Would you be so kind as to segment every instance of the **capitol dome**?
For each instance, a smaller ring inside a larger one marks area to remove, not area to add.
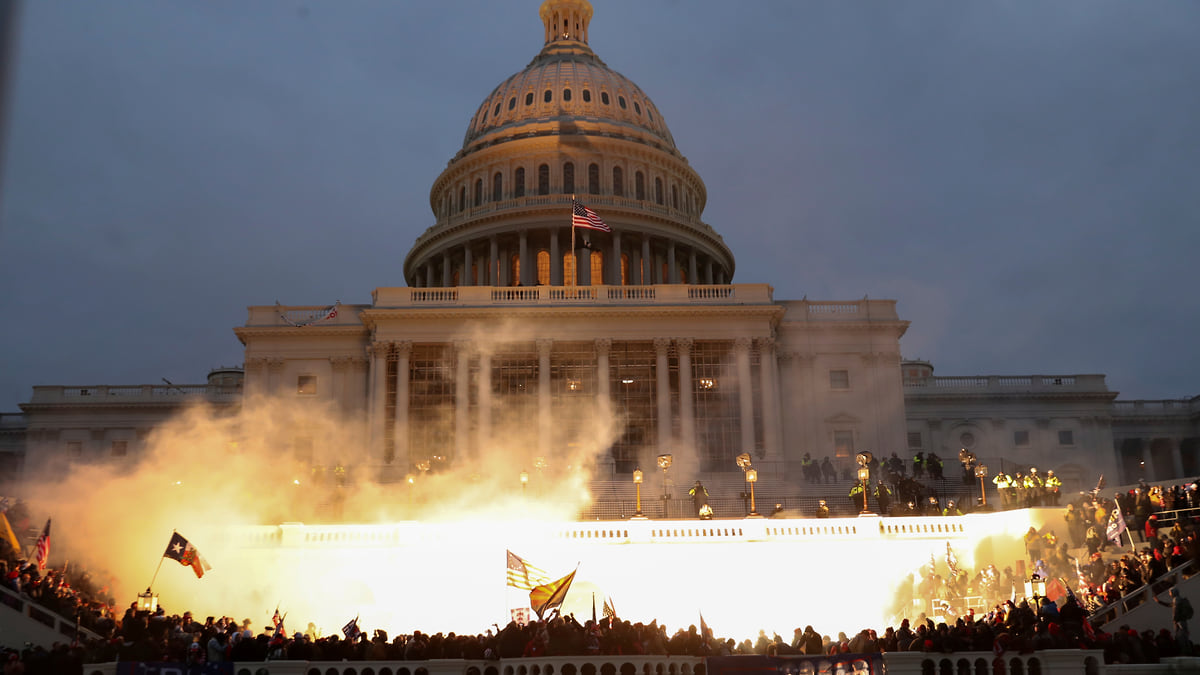
[[[436,222],[415,243],[403,266],[407,284],[415,287],[573,285],[728,284],[733,275],[734,258],[719,235],[700,219],[707,198],[704,183],[679,151],[660,111],[637,85],[605,64],[587,44],[592,8],[588,0],[545,0],[540,7],[544,42],[541,50],[525,68],[502,81],[483,101],[469,122],[462,146],[432,186],[430,199]],[[573,230],[570,225],[573,199],[593,209],[613,232]]]

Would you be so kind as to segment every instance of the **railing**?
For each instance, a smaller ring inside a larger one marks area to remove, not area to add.
[[[452,288],[426,288],[396,287],[375,289],[373,306],[378,309],[431,306],[477,306],[590,304],[599,305],[668,305],[736,302],[740,304],[773,304],[772,288],[765,284],[714,285],[661,284],[641,286],[540,286],[528,287],[464,286]],[[273,308],[257,307],[251,309],[250,325],[286,325]],[[854,303],[840,306],[856,308],[852,311],[818,312],[820,318],[841,318],[858,316],[862,313]],[[804,303],[812,306],[823,307],[825,303]]]
[[[80,386],[35,386],[33,395],[30,402],[34,404],[55,403],[92,404],[111,404],[118,398],[121,403],[142,402],[160,402],[170,399],[203,398],[213,402],[228,402],[240,399],[242,392],[241,386],[198,384],[200,385],[116,385]]]
[[[918,390],[940,390],[977,391],[981,390],[998,392],[1018,390],[1044,392],[1064,391],[1085,392],[1108,392],[1104,375],[1066,375],[1044,376],[1034,375],[1032,376],[951,376],[905,377],[903,381],[905,389]]]
[[[1200,397],[1195,397],[1191,399],[1142,400],[1118,400],[1113,402],[1112,411],[1115,416],[1149,416],[1174,415],[1185,416],[1192,413],[1200,413]]]
[[[67,619],[52,611],[4,587],[0,587],[0,604],[30,620],[40,624],[62,638],[73,639],[77,636],[89,639],[102,639],[98,634],[84,627],[77,628],[75,622]]]
[[[613,656],[597,655],[507,659],[488,661],[446,659],[417,661],[284,661],[240,662],[233,664],[233,675],[531,675],[555,673],[578,673],[597,675],[708,675],[707,660],[699,657],[677,656]],[[1035,651],[1027,653],[1006,652],[998,657],[991,651],[978,651],[943,653],[909,652],[887,652],[882,655],[886,672],[890,675],[922,675],[928,673],[956,673],[1002,675],[1069,673],[1104,675],[1135,672],[1142,675],[1195,672],[1200,665],[1200,658],[1192,657],[1167,658],[1156,664],[1121,664],[1105,666],[1103,650],[1060,649]],[[116,675],[117,663],[85,664],[83,675]],[[760,666],[761,658],[750,656],[746,660]]]
[[[1090,618],[1095,624],[1106,625],[1115,622],[1125,614],[1151,601],[1155,596],[1193,576],[1199,571],[1194,560],[1189,560],[1184,563],[1172,569],[1166,574],[1138,588],[1114,602],[1102,607],[1091,614]]]

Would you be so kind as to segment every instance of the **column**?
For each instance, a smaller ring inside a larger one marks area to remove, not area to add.
[[[713,262],[711,258],[707,258],[705,266],[705,276],[704,283],[710,285],[714,284],[713,267]]]
[[[678,338],[674,341],[678,358],[681,442],[688,453],[695,453],[696,438],[695,433],[694,404],[694,395],[695,387],[691,364],[691,354],[693,346],[693,338]]]
[[[488,284],[492,286],[499,286],[498,279],[498,242],[495,236],[489,238],[489,258],[487,278]]]
[[[470,241],[464,247],[464,270],[460,284],[463,286],[472,286],[477,284],[472,275],[473,257]]]
[[[528,237],[526,229],[519,232],[518,252],[519,260],[519,277],[518,281],[519,285],[526,286],[533,285],[529,272]]]
[[[442,287],[447,288],[451,287],[453,285],[452,276],[452,258],[449,250],[443,251],[442,276]]]
[[[782,458],[781,437],[781,425],[778,389],[778,369],[775,346],[775,340],[772,336],[758,339],[760,354],[760,374],[762,386],[765,459],[770,462],[778,461]]]
[[[396,373],[396,381],[395,385],[396,397],[393,420],[395,456],[393,462],[403,470],[407,470],[413,463],[409,453],[409,436],[408,432],[409,402],[410,359],[412,348],[412,341],[400,341],[395,344],[398,363]]]
[[[455,461],[461,461],[469,456],[469,368],[472,346],[469,341],[454,341],[456,360],[455,395]]]
[[[610,256],[610,263],[607,265],[608,269],[608,277],[606,283],[613,285],[622,285],[621,236],[620,230],[612,232],[612,248]]]
[[[383,434],[382,433],[386,402],[386,384],[387,360],[391,344],[382,342],[373,342],[367,349],[370,360],[370,383],[371,387],[369,421],[369,435],[372,445],[372,456],[381,456]]]
[[[607,338],[599,338],[594,341],[594,350],[596,357],[597,402],[603,414],[611,408],[611,392],[610,355],[612,340]]]
[[[656,338],[653,342],[656,354],[656,365],[655,369],[656,377],[657,427],[658,431],[657,435],[658,449],[659,454],[670,452],[672,428],[672,420],[670,400],[669,363],[669,349],[671,340],[667,338]]]
[[[433,287],[434,283],[433,284],[434,277],[432,261],[427,261],[424,267],[425,271],[425,283],[424,285],[427,289]]]
[[[754,455],[755,445],[752,379],[750,356],[751,338],[736,338],[734,342],[734,351],[738,385],[740,416],[740,434],[741,450]]]
[[[491,365],[491,352],[485,348],[479,355],[478,400],[479,413],[478,418],[477,439],[475,449],[475,456],[477,457],[484,453],[491,443],[492,386],[491,381],[492,370]]]
[[[644,285],[650,285],[654,283],[654,276],[652,267],[653,263],[653,259],[651,255],[649,237],[643,235],[641,245],[641,263],[640,270],[641,278],[640,283]]]
[[[675,284],[680,283],[676,259],[676,250],[675,241],[668,241],[667,254],[667,276],[666,283]]]
[[[553,340],[547,339],[537,339],[536,346],[539,361],[538,408],[538,453],[544,457],[549,456],[552,411],[551,410],[552,400],[550,388],[551,384],[551,355]]]
[[[550,259],[550,285],[555,286],[563,286],[563,262],[561,252],[559,246],[559,232],[558,228],[552,228],[550,232],[550,247],[549,251]]]
[[[693,247],[688,254],[688,280],[689,284],[696,284],[700,283],[697,274],[698,269],[697,264],[697,258],[695,249]]]

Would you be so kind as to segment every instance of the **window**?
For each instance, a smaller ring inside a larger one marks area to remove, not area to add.
[[[493,113],[493,117],[495,117],[499,115],[501,106],[501,103],[497,102]]]
[[[662,179],[655,177],[655,203],[661,205],[663,204],[663,184]]]
[[[643,173],[639,171],[635,173],[635,196],[637,200],[645,200],[645,182]]]
[[[612,194],[615,196],[623,196],[624,193],[623,188],[623,170],[619,167],[614,167],[612,173]]]
[[[460,211],[465,210],[466,206],[466,191],[465,186],[460,186],[460,191],[458,203],[458,210]]]
[[[550,256],[548,250],[542,249],[537,252],[536,260],[537,272],[537,284],[545,286],[550,285]]]
[[[591,102],[591,91],[585,88],[582,92],[582,97],[584,102]]]
[[[598,164],[593,163],[588,166],[588,193],[594,195],[600,193],[600,181],[599,168]]]
[[[68,457],[74,458],[78,458],[82,456],[82,441],[68,441],[65,445],[65,449]]]
[[[127,455],[128,445],[127,441],[123,440],[115,440],[111,442],[111,455],[114,457],[123,457]]]
[[[533,103],[534,93],[530,92],[526,94],[525,101],[525,105],[528,106]]]
[[[548,89],[544,93],[544,102],[549,104],[552,100],[552,91]]]
[[[548,164],[541,164],[538,168],[538,195],[549,195],[549,168]]]
[[[1060,430],[1058,433],[1059,444],[1063,446],[1070,446],[1074,445],[1073,432],[1072,430]]]
[[[609,96],[607,92],[601,92],[601,101],[603,105],[610,105],[610,100]]]
[[[678,190],[677,186],[673,185],[671,187],[672,208],[678,211],[679,207]]]
[[[852,431],[834,431],[834,449],[835,457],[840,458],[846,458],[851,457],[854,453],[854,439]]]
[[[474,185],[473,205],[477,207],[481,205],[482,201],[483,189],[482,179],[477,179]]]
[[[919,450],[923,448],[922,436],[921,432],[907,432],[907,444],[909,449],[914,450]]]
[[[618,96],[618,105],[623,109],[627,109],[627,106],[626,101],[623,96]]]
[[[640,115],[641,113],[641,109],[639,103],[636,101],[634,101],[634,109],[636,114]]]
[[[510,100],[507,107],[509,111],[513,110],[515,108],[516,102],[516,98],[515,96],[511,98],[510,99]]]
[[[570,89],[564,89],[562,94],[564,102],[571,102],[572,94]]]
[[[836,390],[847,390],[850,388],[849,381],[849,375],[847,370],[831,370],[829,373],[830,388]]]
[[[498,172],[493,175],[492,198],[493,202],[501,201],[503,195],[502,190],[503,185],[502,180],[502,174]]]
[[[511,274],[510,281],[511,286],[521,286],[521,277],[520,256],[517,254],[513,254],[510,259],[510,270]]]
[[[514,176],[514,183],[513,187],[514,193],[514,197],[523,197],[525,194],[525,169],[522,167],[516,169]]]
[[[1028,447],[1030,444],[1030,440],[1029,431],[1025,430],[1014,431],[1014,445],[1017,447]]]
[[[302,395],[317,395],[317,376],[313,375],[299,375],[297,379],[297,394]]]
[[[566,162],[563,166],[563,194],[570,194],[575,192],[574,170],[574,166],[572,162]]]

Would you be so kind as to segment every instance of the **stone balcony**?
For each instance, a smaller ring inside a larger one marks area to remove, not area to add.
[[[970,394],[1053,393],[1109,393],[1103,374],[1088,374],[1084,375],[1034,375],[1014,376],[1010,375],[964,376],[934,376],[919,378],[904,377],[905,395]]]
[[[1174,417],[1185,418],[1200,417],[1200,395],[1189,399],[1143,400],[1119,400],[1113,402],[1112,411],[1113,417],[1126,418],[1149,417]]]
[[[97,405],[163,403],[171,404],[202,400],[213,403],[230,403],[241,401],[242,387],[204,384],[186,385],[107,385],[85,386],[34,386],[32,400],[22,406],[57,405]]]

